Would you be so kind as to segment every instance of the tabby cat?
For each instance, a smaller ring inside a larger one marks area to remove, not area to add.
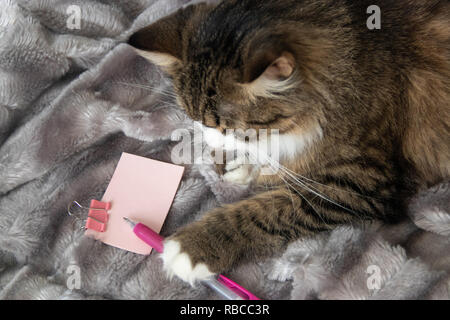
[[[395,221],[403,216],[407,199],[419,190],[449,179],[450,173],[450,2],[446,0],[227,0],[214,4],[207,3],[188,6],[138,31],[130,37],[129,42],[139,54],[161,67],[171,77],[178,102],[191,118],[222,134],[229,128],[279,129],[280,135],[280,161],[278,174],[260,176],[246,166],[225,167],[225,177],[238,182],[247,181],[245,175],[251,175],[259,191],[247,199],[212,210],[201,219],[181,229],[166,240],[163,259],[166,270],[191,283],[230,269],[244,261],[261,259],[279,251],[293,240],[330,230],[340,225],[376,219]],[[374,3],[381,9],[381,29],[369,30],[367,8]]]

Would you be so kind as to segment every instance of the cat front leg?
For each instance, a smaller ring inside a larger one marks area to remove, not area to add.
[[[322,225],[320,219],[308,217],[301,209],[301,199],[285,189],[279,189],[257,195],[252,198],[222,207],[217,208],[208,213],[200,220],[184,227],[165,241],[165,248],[162,257],[165,269],[169,275],[175,275],[192,284],[199,280],[205,279],[213,275],[230,269],[238,263],[264,257],[280,250],[290,241],[298,238],[303,235],[309,235],[319,231],[328,230],[328,228]]]
[[[202,219],[184,227],[166,240],[164,252],[162,256],[165,268],[169,274],[176,275],[182,279],[191,283],[231,269],[240,262],[260,260],[283,249],[288,243],[301,237],[314,235],[320,232],[331,230],[340,225],[348,223],[358,223],[364,220],[383,219],[392,211],[390,200],[396,184],[385,174],[379,174],[377,179],[374,179],[374,171],[367,167],[364,171],[353,171],[342,174],[327,174],[312,184],[312,180],[295,185],[294,181],[276,189],[258,194],[248,199],[214,209],[205,215]]]

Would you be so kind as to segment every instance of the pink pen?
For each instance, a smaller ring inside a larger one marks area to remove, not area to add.
[[[207,280],[203,280],[202,283],[220,294],[225,298],[229,300],[260,300],[260,299],[244,288],[222,275],[217,276]],[[142,223],[136,223],[129,219],[124,217],[123,219],[132,227],[136,236],[160,253],[163,251],[163,244],[164,238],[154,231]]]

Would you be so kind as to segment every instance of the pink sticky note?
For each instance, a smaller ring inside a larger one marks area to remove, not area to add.
[[[146,158],[126,153],[123,153],[121,157],[107,189],[102,199],[105,202],[111,202],[111,207],[108,211],[108,220],[105,233],[87,229],[85,235],[89,236],[113,246],[133,252],[146,255],[150,254],[152,248],[137,237],[128,224],[122,218],[127,217],[134,221],[142,223],[159,233],[172,203],[184,171],[183,167]]]

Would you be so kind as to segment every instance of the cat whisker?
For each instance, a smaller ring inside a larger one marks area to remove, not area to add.
[[[319,197],[353,214],[358,215],[354,211],[330,199],[315,188],[307,184],[296,177],[288,171],[287,172],[286,167],[282,166],[280,163],[269,156],[267,156],[267,159],[272,162],[272,166],[279,169],[286,174],[287,174],[288,178],[297,185],[305,189]],[[275,164],[274,166],[273,164],[274,162]]]
[[[307,202],[316,213],[319,218],[328,226],[324,219],[314,207],[311,202],[306,199],[304,195],[299,192],[298,188],[301,188],[309,192],[314,196],[312,199],[318,198],[331,203],[344,210],[351,213],[354,217],[358,218],[360,216],[355,211],[331,199],[305,180],[316,183],[319,185],[327,186],[320,183],[302,176],[287,168],[274,159],[269,155],[265,155],[265,159],[262,163],[254,150],[247,149],[246,154],[247,158],[252,160],[253,163],[261,166],[268,165],[279,177],[286,185],[289,191],[291,189]],[[295,209],[295,205],[291,196],[291,200],[294,211]]]
[[[296,183],[300,186],[304,187],[305,188],[310,192],[323,199],[337,206],[350,212],[354,214],[356,214],[356,212],[346,207],[345,207],[329,198],[321,193],[320,191],[297,178],[290,173],[286,171],[282,167],[282,171],[286,173],[291,179],[294,183]]]
[[[173,91],[165,89],[162,87],[149,85],[134,83],[130,83],[118,81],[113,83],[120,84],[121,84],[135,87],[144,89],[155,90],[159,90],[162,92],[166,92],[166,93],[175,95],[173,92]]]
[[[143,89],[161,94],[171,98],[176,98],[176,96],[173,92],[157,87],[131,83],[119,82],[115,82],[116,84],[120,84],[129,86],[137,88]]]
[[[367,199],[381,200],[381,198],[374,197],[372,196],[368,196],[354,191],[350,191],[343,188],[334,187],[329,185],[324,184],[304,176],[298,173],[297,173],[290,169],[280,164],[284,169],[285,170],[289,171],[292,175],[294,175],[299,178],[303,179],[303,182],[306,183],[304,180],[306,180],[310,182],[321,186],[330,189],[355,195],[360,197],[369,198]],[[300,129],[300,127],[291,120],[293,124],[297,125]]]
[[[257,159],[253,158],[250,152],[247,152],[246,155],[247,157],[256,163],[257,163]],[[293,200],[292,195],[293,194],[289,193],[291,199],[292,209],[294,213],[295,211],[295,205]],[[290,184],[280,176],[280,177],[284,182],[288,188],[289,191],[290,189]],[[273,206],[275,207],[274,202],[273,202]],[[273,201],[273,197],[272,196],[272,201]],[[295,192],[295,189],[294,190]]]
[[[274,172],[278,175],[281,180],[285,183],[289,191],[292,187],[292,190],[300,196],[304,201],[308,203],[308,204],[327,227],[330,227],[326,222],[323,217],[315,208],[309,200],[302,194],[291,184],[287,181],[283,177],[278,171],[276,167],[273,164],[269,163],[269,165]],[[293,199],[291,193],[290,195],[292,204],[294,212],[295,212],[295,207]],[[250,156],[250,153],[248,153],[248,156]],[[267,157],[272,160],[271,157]],[[304,185],[303,188],[305,188]],[[308,189],[307,186],[306,189]],[[295,186],[295,181],[294,184]]]

